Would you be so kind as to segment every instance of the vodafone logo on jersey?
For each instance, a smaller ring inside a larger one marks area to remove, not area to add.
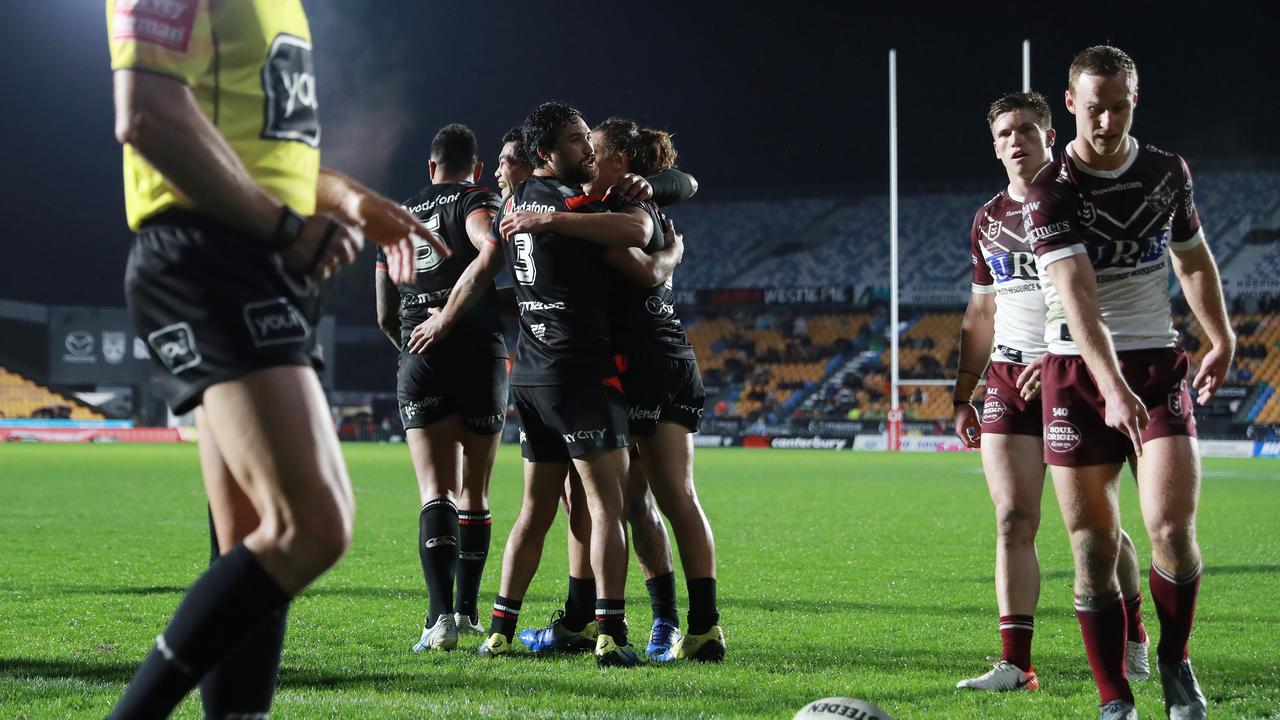
[[[1081,434],[1075,425],[1065,420],[1055,419],[1045,427],[1044,440],[1047,446],[1053,451],[1059,453],[1066,453],[1075,450],[1081,442]]]

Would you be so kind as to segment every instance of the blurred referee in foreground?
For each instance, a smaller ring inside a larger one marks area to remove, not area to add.
[[[391,275],[400,283],[413,279],[411,235],[420,234],[448,254],[425,227],[398,205],[320,166],[318,106],[308,23],[300,1],[108,0],[106,8],[114,82],[117,139],[124,145],[125,213],[138,234],[129,257],[125,281],[128,305],[140,336],[146,338],[169,405],[176,414],[196,410],[201,465],[221,555],[191,587],[111,714],[113,718],[165,717],[200,682],[207,717],[265,717],[270,708],[289,603],[294,596],[339,560],[350,543],[354,506],[347,472],[315,368],[319,361],[314,330],[318,313],[318,282],[353,261],[366,236],[384,247]]]

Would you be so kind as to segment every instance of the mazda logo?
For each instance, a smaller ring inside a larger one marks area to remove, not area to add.
[[[94,348],[94,337],[91,333],[84,331],[73,331],[67,334],[64,344],[66,349],[70,354],[82,357],[92,355]]]

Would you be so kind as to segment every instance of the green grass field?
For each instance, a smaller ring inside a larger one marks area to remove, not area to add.
[[[1094,718],[1096,699],[1072,609],[1070,555],[1052,494],[1047,492],[1039,547],[1044,577],[1034,653],[1043,691],[1011,696],[954,691],[955,680],[985,670],[985,656],[999,654],[992,579],[994,521],[976,456],[718,449],[699,452],[697,481],[718,540],[721,608],[730,656],[722,666],[651,666],[629,671],[599,671],[588,656],[484,660],[468,652],[480,641],[472,636],[453,654],[412,655],[425,601],[416,547],[418,503],[405,446],[349,445],[346,449],[358,501],[356,541],[348,557],[294,603],[274,713],[280,718],[565,717],[789,717],[808,701],[833,694],[870,699],[898,718]],[[194,446],[9,446],[0,447],[0,718],[103,717],[208,557],[205,509]],[[1198,528],[1207,563],[1192,653],[1215,718],[1278,718],[1280,708],[1280,462],[1209,460]],[[493,599],[502,547],[519,502],[519,458],[514,448],[503,448],[493,482],[494,545],[481,596],[482,607]],[[554,530],[522,614],[522,625],[542,624],[561,601],[565,586],[564,520]],[[646,637],[650,613],[637,567],[627,586],[633,639]],[[1124,517],[1146,566],[1150,556],[1130,483],[1123,490]],[[1143,717],[1163,717],[1158,680],[1134,686]],[[187,700],[177,717],[200,717],[198,701]],[[1148,628],[1157,633],[1153,606],[1146,602]]]

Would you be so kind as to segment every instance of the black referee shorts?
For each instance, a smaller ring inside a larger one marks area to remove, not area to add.
[[[248,237],[213,220],[189,211],[169,210],[145,222],[135,239],[127,264],[125,286],[127,305],[139,334],[147,340],[154,369],[169,407],[178,415],[198,407],[205,389],[262,368],[281,365],[323,366],[315,335],[319,309],[318,285],[308,277],[300,277],[285,269],[278,254],[266,251],[264,241]]]
[[[532,386],[512,386],[512,392],[521,424],[520,440],[523,458],[535,462],[562,462],[604,449],[624,448],[630,445],[625,405],[616,377],[601,381],[593,382],[571,382],[558,385]]]
[[[653,437],[658,421],[673,422],[686,428],[691,432],[697,432],[701,423],[706,396],[702,379],[695,359],[675,356],[658,349],[643,348],[632,350],[626,355],[625,369],[621,377],[627,408],[630,432],[633,436]]]
[[[507,358],[494,357],[487,346],[475,352],[468,352],[469,348],[454,348],[448,351],[417,354],[404,352],[400,355],[397,376],[397,400],[404,429],[422,428],[455,413],[460,415],[465,429],[478,434],[491,435],[501,432],[505,420],[508,391]]]

